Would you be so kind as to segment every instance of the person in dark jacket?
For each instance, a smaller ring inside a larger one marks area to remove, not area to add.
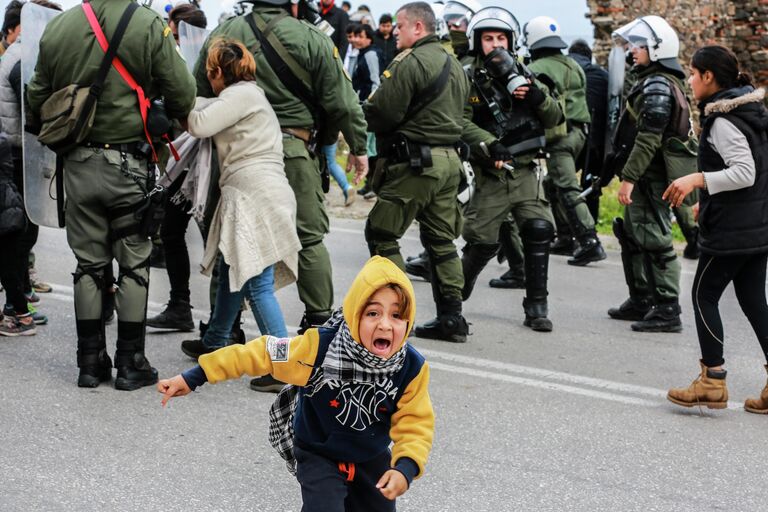
[[[335,6],[335,0],[321,0],[320,5],[320,14],[322,19],[327,22],[333,27],[334,31],[331,38],[339,53],[342,60],[344,59],[347,49],[348,42],[346,38],[346,29],[349,22],[349,16],[345,11]]]
[[[607,120],[608,72],[600,66],[592,63],[592,52],[588,44],[582,39],[574,41],[568,50],[568,55],[580,65],[586,74],[586,83],[587,103],[591,118],[587,142],[577,160],[577,167],[582,169],[581,180],[582,189],[588,189],[601,174],[601,170],[605,149],[605,135]],[[598,222],[599,208],[599,184],[586,199],[587,205],[594,220]]]
[[[386,69],[392,61],[397,53],[397,40],[393,33],[393,20],[391,14],[383,14],[379,20],[379,26],[374,37],[374,44],[379,49],[381,57],[381,70]]]
[[[765,292],[768,249],[768,112],[764,105],[765,89],[754,90],[748,77],[740,72],[737,59],[731,51],[721,46],[705,46],[697,51],[692,58],[689,82],[701,112],[701,130],[698,163],[699,172],[677,179],[670,184],[662,196],[674,206],[679,204],[695,189],[702,190],[698,207],[700,232],[698,242],[701,253],[692,289],[692,298],[698,336],[702,355],[700,376],[687,388],[671,389],[667,396],[674,403],[687,407],[696,405],[716,409],[727,408],[728,397],[723,366],[724,333],[718,306],[719,300],[728,283],[733,282],[735,294],[757,337],[768,362],[768,306]],[[768,414],[768,384],[758,398],[746,399],[744,407],[748,412]]]
[[[377,47],[373,45],[374,31],[369,25],[359,25],[355,32],[355,45],[359,52],[357,61],[357,65],[352,76],[352,81],[353,89],[357,92],[361,102],[364,102],[380,85],[380,75],[382,70],[381,63],[381,56]]]
[[[14,179],[14,166],[11,154],[11,147],[4,132],[0,137],[0,281],[6,293],[6,304],[13,307],[14,315],[5,315],[0,324],[0,336],[19,336],[36,334],[35,322],[27,306],[27,300],[23,292],[23,281],[26,259],[22,257],[20,239],[27,224],[23,201]]]

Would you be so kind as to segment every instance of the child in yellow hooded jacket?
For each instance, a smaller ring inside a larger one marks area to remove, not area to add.
[[[395,511],[395,498],[406,492],[412,480],[421,476],[431,448],[434,431],[434,415],[428,391],[429,369],[425,360],[406,340],[415,320],[415,295],[410,281],[398,267],[385,258],[374,256],[366,264],[355,279],[340,308],[325,325],[291,339],[263,336],[243,345],[232,345],[200,357],[198,366],[157,384],[165,405],[171,397],[185,395],[205,382],[215,383],[247,374],[253,376],[268,374],[288,384],[280,393],[270,411],[270,442],[281,454],[301,485],[304,511]]]

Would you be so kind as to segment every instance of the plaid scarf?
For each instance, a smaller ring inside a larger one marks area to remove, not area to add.
[[[406,343],[389,359],[378,358],[353,339],[348,325],[344,319],[342,308],[338,308],[322,327],[337,330],[329,346],[324,359],[319,366],[315,366],[305,387],[307,396],[312,396],[330,382],[341,382],[339,393],[346,387],[353,385],[363,385],[376,386],[377,382],[401,370],[406,356]],[[296,471],[296,463],[293,452],[294,437],[293,420],[299,397],[300,386],[287,385],[279,393],[269,412],[269,441],[285,461],[289,471],[295,475]]]

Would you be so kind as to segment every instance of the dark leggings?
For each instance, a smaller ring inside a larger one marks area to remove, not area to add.
[[[24,295],[24,285],[23,280],[28,262],[28,252],[24,252],[21,241],[24,232],[21,231],[1,236],[0,237],[0,282],[5,290],[6,304],[12,305],[17,314],[23,314],[27,313],[27,301]]]
[[[718,305],[720,297],[729,283],[733,281],[735,293],[742,310],[750,322],[768,362],[768,308],[765,291],[766,281],[766,265],[768,261],[768,253],[750,255],[718,256],[702,254],[699,260],[692,290],[692,297],[697,330],[704,365],[708,367],[723,365],[724,334]]]
[[[190,278],[190,264],[189,255],[185,239],[186,232],[191,216],[188,212],[191,206],[189,202],[185,200],[179,203],[173,200],[180,188],[186,176],[185,171],[168,187],[168,197],[166,204],[165,216],[162,223],[160,233],[166,261],[166,268],[170,283],[170,299],[174,302],[182,301],[189,302],[190,298],[189,282]]]

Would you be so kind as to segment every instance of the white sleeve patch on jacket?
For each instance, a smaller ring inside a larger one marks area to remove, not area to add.
[[[280,362],[287,362],[289,359],[289,350],[291,339],[289,338],[278,338],[270,336],[267,339],[267,348],[270,358],[273,363]]]

